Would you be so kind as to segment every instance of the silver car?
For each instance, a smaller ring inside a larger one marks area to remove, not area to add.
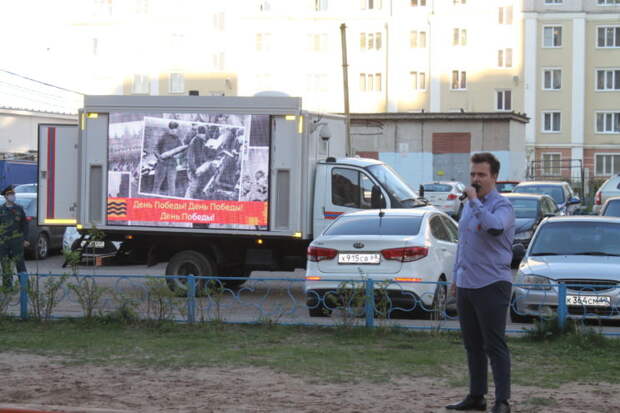
[[[539,225],[516,275],[511,310],[511,317],[514,322],[530,321],[534,317],[549,317],[554,315],[558,309],[560,285],[565,285],[567,316],[575,318],[604,318],[620,320],[620,219],[611,217],[589,216],[549,217]]]
[[[459,218],[463,208],[463,202],[460,198],[466,186],[462,183],[457,181],[438,181],[435,182],[423,184],[424,196],[434,206],[441,211],[450,215],[455,219]]]
[[[593,212],[596,214],[600,213],[603,204],[611,197],[620,196],[620,174],[611,177],[604,182],[598,190],[595,195],[594,203],[593,208]]]

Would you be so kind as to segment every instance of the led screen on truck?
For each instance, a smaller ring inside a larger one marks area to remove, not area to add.
[[[268,229],[268,216],[270,119],[269,115],[247,115],[200,113],[169,113],[147,114],[118,112],[109,114],[107,225],[264,230]]]

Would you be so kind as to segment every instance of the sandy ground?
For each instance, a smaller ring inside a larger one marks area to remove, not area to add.
[[[447,412],[442,406],[459,400],[466,392],[466,388],[450,387],[443,381],[424,378],[400,379],[388,383],[324,384],[309,382],[299,378],[265,369],[253,368],[231,369],[207,368],[155,371],[128,367],[120,368],[87,366],[69,367],[62,365],[62,359],[20,354],[4,353],[0,355],[0,412],[4,408],[44,409],[49,411],[82,412],[319,412],[331,411],[346,412]],[[542,389],[530,387],[513,386],[513,412],[617,412],[620,405],[620,385],[575,383],[556,389]]]

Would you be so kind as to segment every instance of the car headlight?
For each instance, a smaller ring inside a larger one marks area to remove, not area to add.
[[[526,230],[528,231],[523,231],[515,234],[514,238],[517,240],[526,240],[531,238],[533,234],[533,231],[531,230]]]
[[[522,288],[534,290],[551,290],[551,282],[549,278],[537,275],[530,274],[528,275],[523,275],[522,273],[519,284],[528,284],[522,287]]]

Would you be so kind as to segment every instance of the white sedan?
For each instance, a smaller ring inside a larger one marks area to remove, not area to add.
[[[365,280],[373,279],[376,299],[383,296],[388,305],[383,304],[386,318],[401,313],[435,315],[440,317],[444,315],[447,301],[447,284],[451,282],[456,254],[458,228],[456,222],[446,214],[430,206],[411,209],[371,210],[354,212],[340,216],[317,238],[308,246],[308,259],[306,277],[304,284],[310,316],[328,316],[336,309],[349,309],[363,301],[355,291],[362,292]]]

